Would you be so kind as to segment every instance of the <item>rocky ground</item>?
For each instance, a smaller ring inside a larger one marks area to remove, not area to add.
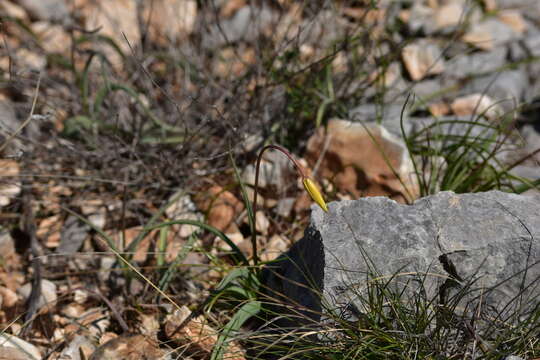
[[[540,93],[540,3],[536,0],[445,0],[315,1],[175,0],[169,1],[5,0],[0,3],[0,315],[3,331],[0,358],[72,359],[209,358],[218,338],[216,334],[232,315],[223,307],[193,318],[178,331],[177,326],[201,305],[221,279],[235,267],[229,243],[196,225],[198,220],[226,234],[247,257],[252,256],[250,219],[233,166],[234,162],[252,200],[256,157],[263,144],[276,143],[287,147],[322,189],[328,201],[383,195],[405,204],[440,190],[468,192],[496,189],[523,193],[540,178],[540,125],[538,104]],[[311,202],[292,164],[279,152],[267,151],[263,157],[256,225],[259,258],[271,261],[302,237],[309,220]],[[474,145],[457,160],[458,147],[440,147],[438,153],[426,151],[450,139],[440,134],[481,142],[492,139],[481,151]],[[460,178],[436,177],[434,168],[446,173],[455,164],[469,170]],[[140,275],[118,263],[111,245],[129,259]],[[232,343],[228,358],[245,359],[243,343]],[[180,219],[195,221],[148,230],[149,226]],[[486,163],[496,176],[476,176]],[[157,284],[169,300],[149,284]]]

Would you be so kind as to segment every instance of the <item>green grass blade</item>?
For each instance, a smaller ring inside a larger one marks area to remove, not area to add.
[[[258,314],[261,309],[261,302],[257,301],[251,301],[241,306],[241,307],[233,316],[223,329],[220,334],[211,355],[211,360],[222,360],[228,346],[228,342],[235,336],[237,332],[247,320]]]
[[[232,251],[232,256],[236,264],[242,263],[245,265],[249,265],[249,261],[242,252],[224,233],[217,229],[209,225],[199,221],[193,220],[177,220],[173,221],[165,222],[145,228],[148,232],[162,227],[176,224],[181,225],[183,224],[196,226],[213,234],[219,237],[231,247]]]
[[[252,205],[247,193],[245,185],[241,179],[241,177],[235,161],[233,155],[231,146],[229,146],[229,155],[231,163],[233,167],[236,180],[239,184],[244,204],[245,204],[248,217],[248,221],[251,233],[252,239],[252,243],[256,241],[256,227],[255,216]],[[254,253],[252,258],[256,259],[259,257]]]

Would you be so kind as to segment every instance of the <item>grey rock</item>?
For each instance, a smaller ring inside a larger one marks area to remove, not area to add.
[[[0,100],[0,132],[4,137],[6,131],[13,132],[18,128],[19,124],[14,107],[10,101]]]
[[[523,41],[523,46],[525,50],[526,54],[525,53],[524,57],[532,56],[536,57],[540,56],[540,33],[536,32],[526,37]]]
[[[75,216],[71,215],[65,222],[62,228],[61,233],[61,238],[60,243],[56,250],[57,253],[60,254],[70,255],[74,254],[79,250],[87,236],[91,227],[81,221]]]
[[[526,26],[526,31],[522,38],[518,41],[514,41],[508,44],[509,52],[509,60],[516,62],[540,55],[540,29],[534,24],[529,20],[525,20]]]
[[[400,104],[398,103],[391,104],[387,104],[383,106],[376,104],[364,104],[356,107],[349,111],[349,118],[354,122],[365,122],[370,123],[375,122],[382,125],[393,134],[402,137],[401,125],[400,124],[402,110],[405,103]],[[406,134],[410,129],[410,123],[407,121],[408,111],[407,107],[404,112],[404,119],[403,123]]]
[[[16,112],[14,107],[10,101],[0,100],[0,145],[4,143],[10,136],[12,134],[16,131],[20,124],[17,118]],[[6,154],[10,155],[15,152],[20,145],[20,141],[17,139],[12,139],[4,151]]]
[[[324,47],[332,41],[334,41],[345,35],[348,26],[348,22],[342,18],[336,15],[335,10],[322,10],[316,14],[313,18],[308,18],[303,20],[296,37],[296,33],[293,41],[298,41],[299,44],[303,44],[307,43],[315,46],[316,47]]]
[[[12,134],[20,128],[23,122],[27,117],[30,110],[30,103],[13,102],[8,100],[0,100],[0,144]],[[31,121],[25,125],[17,138],[12,139],[3,152],[11,157],[19,155],[23,152],[31,150],[32,146],[31,142],[22,140],[21,141],[20,136],[25,136],[31,139],[31,140],[40,141],[39,139],[42,134],[39,123],[43,120],[49,120],[47,116],[45,116],[34,114]]]
[[[524,150],[523,148],[525,154],[529,154],[536,151],[540,149],[540,133],[538,129],[534,126],[530,124],[525,124],[519,131],[520,135],[524,142]],[[531,160],[533,163],[540,164],[540,153],[538,153],[532,157]]]
[[[498,8],[508,9],[509,8],[516,8],[525,9],[523,10],[534,8],[534,6],[538,3],[537,0],[496,0],[496,1]]]
[[[24,351],[17,348],[16,347],[0,346],[0,359],[21,360],[27,360],[29,359],[27,355]]]
[[[462,90],[464,94],[479,93],[483,93],[489,96],[496,101],[507,111],[514,109],[522,100],[529,85],[528,77],[523,67],[513,70],[504,71],[476,78],[467,83]]]
[[[540,166],[535,166],[519,165],[517,166],[516,166],[510,170],[510,174],[514,175],[515,176],[527,179],[530,181],[540,180]],[[522,182],[516,180],[515,183],[516,186],[521,184]]]
[[[31,17],[41,20],[56,21],[65,21],[69,17],[69,13],[67,5],[64,0],[42,0],[38,1],[32,0],[20,0],[19,4],[27,10]]]
[[[517,9],[522,11],[523,15],[527,18],[531,19],[533,21],[537,21],[540,16],[540,3],[536,0],[496,0],[497,2],[498,8],[503,9]]]
[[[446,66],[445,75],[461,79],[469,76],[492,72],[497,70],[503,66],[506,62],[507,49],[503,47],[498,47],[489,52],[482,52],[471,55],[458,55],[452,59],[446,62]]]
[[[471,120],[470,116],[463,117],[457,116],[424,117],[410,116],[408,106],[404,111],[403,122],[403,129],[406,136],[425,130],[426,128],[430,128],[429,133],[434,139],[436,135],[465,136],[489,136],[493,135],[493,130],[484,126],[463,123]],[[390,104],[381,109],[378,105],[372,104],[366,104],[358,106],[352,109],[349,114],[349,118],[353,121],[366,122],[366,123],[379,122],[390,132],[395,135],[402,138],[403,134],[401,127],[401,112],[405,103],[401,104]],[[432,146],[437,145],[432,139]]]
[[[115,256],[103,256],[99,258],[99,269],[103,271],[99,271],[97,276],[99,277],[100,281],[107,281],[110,276],[113,280],[117,280],[117,276],[113,276],[114,272],[112,271],[107,271],[112,269],[116,263],[117,260]],[[122,282],[118,280],[118,283]]]
[[[452,98],[458,94],[458,91],[461,87],[461,81],[453,77],[443,75],[433,79],[425,80],[417,83],[410,87],[409,93],[415,94],[414,95],[415,104],[420,105],[420,108],[425,109],[428,104],[438,101],[447,101],[448,98]]]
[[[303,20],[299,26],[295,25],[293,20],[268,6],[246,5],[237,11],[231,19],[222,20],[219,24],[211,25],[209,30],[203,34],[202,44],[204,48],[211,49],[239,41],[252,42],[256,41],[260,35],[268,36],[269,35],[284,36],[286,42],[293,41],[298,44],[310,44],[317,48],[326,46],[346,33],[349,23],[345,20],[337,17],[334,10],[320,10],[313,16]]]
[[[399,273],[388,285],[397,289],[403,289],[406,297],[416,296],[420,290],[429,299],[442,302],[464,290],[465,295],[458,301],[464,316],[482,308],[481,317],[487,319],[500,313],[503,317],[517,308],[507,304],[514,303],[517,295],[522,294],[521,315],[525,315],[537,302],[540,295],[540,204],[539,198],[492,191],[483,193],[457,195],[451,192],[444,192],[418,200],[412,205],[403,205],[382,197],[376,197],[330,203],[328,214],[313,206],[311,225],[306,229],[305,236],[264,273],[264,282],[286,302],[299,305],[306,320],[295,319],[292,323],[282,319],[280,325],[305,325],[312,320],[319,321],[331,313],[345,314],[351,306],[361,312],[369,280]],[[476,307],[480,300],[483,306]]]
[[[454,13],[450,16],[458,15],[459,21],[455,24],[451,25],[438,22],[441,20],[443,13],[447,18],[449,13],[445,13],[450,9],[434,9],[426,5],[420,1],[414,1],[410,11],[409,19],[407,25],[410,31],[414,33],[422,32],[426,35],[430,36],[438,33],[443,34],[449,34],[466,25],[466,23],[473,23],[478,21],[481,16],[481,11],[475,4],[465,1],[454,0],[453,3],[459,7],[461,11],[456,14]],[[445,1],[446,5],[451,1]]]
[[[289,217],[293,208],[296,198],[290,197],[285,197],[287,198],[283,198],[279,199],[277,204],[276,209],[277,214],[283,217]]]
[[[409,118],[411,125],[411,132],[428,131],[430,135],[442,135],[444,134],[454,136],[464,135],[469,132],[474,136],[479,135],[482,129],[479,127],[474,127],[471,129],[465,124],[458,123],[461,121],[465,121],[470,120],[470,117],[446,116],[442,116],[437,118],[431,117],[413,117]]]
[[[214,48],[222,46],[228,43],[233,43],[241,40],[250,41],[254,41],[261,32],[261,29],[270,26],[271,23],[276,20],[276,15],[267,7],[245,6],[237,11],[235,15],[230,19],[222,21],[218,24],[212,25],[210,31],[204,35],[203,42],[203,47],[208,48]]]
[[[410,31],[414,33],[418,32],[426,27],[430,27],[431,28],[435,26],[431,25],[434,13],[433,9],[425,5],[420,2],[414,2],[411,9],[410,18],[407,24]]]
[[[365,104],[357,106],[349,111],[349,116],[352,120],[357,121],[369,121],[367,122],[376,121],[383,122],[387,119],[400,116],[403,106],[389,104],[384,106],[377,104]]]
[[[1,227],[0,228],[0,258],[3,262],[4,261],[15,254],[15,242],[13,238],[9,232],[5,229]]]
[[[294,184],[294,179],[297,175],[296,171],[291,163],[285,155],[281,152],[268,150],[264,154],[260,165],[258,186],[261,188],[267,188],[270,186],[275,186],[281,192],[285,191],[290,184]],[[246,184],[255,185],[256,165],[247,165],[242,175],[242,179]]]
[[[60,355],[60,358],[75,360],[81,360],[81,350],[85,347],[94,350],[96,347],[94,343],[86,337],[82,335],[76,335],[62,351]]]
[[[523,42],[511,42],[508,46],[508,56],[510,61],[515,62],[522,60],[528,57],[528,53],[527,50],[524,45]]]
[[[414,81],[418,81],[430,75],[436,75],[444,72],[444,60],[441,49],[437,42],[429,39],[420,39],[406,45],[402,51],[402,59],[410,77]]]
[[[37,306],[39,310],[45,306],[55,306],[57,298],[57,288],[56,284],[51,281],[46,279],[41,279],[41,292]],[[32,283],[26,283],[17,289],[17,293],[26,301],[31,294],[32,288]]]
[[[444,50],[444,54],[447,59],[454,59],[458,57],[462,57],[466,56],[471,53],[471,49],[469,45],[463,42],[449,41],[448,40],[442,44]],[[483,53],[473,53],[473,55],[479,54]]]
[[[529,76],[530,84],[527,89],[524,95],[524,102],[532,102],[537,101],[540,95],[540,61],[536,61],[525,65],[527,70],[527,75]]]
[[[488,138],[496,135],[495,130],[480,123],[471,125],[470,121],[475,119],[474,116],[442,116],[437,118],[431,117],[413,117],[409,118],[410,126],[410,133],[417,133],[421,131],[425,133],[430,139],[431,148],[437,148],[439,142],[444,140],[447,146],[453,141],[456,143],[462,141],[462,137],[482,137]]]
[[[12,348],[20,350],[20,353],[24,354],[24,357],[18,358],[14,357],[19,354],[10,351],[8,355],[13,356],[8,358],[17,360],[20,359],[31,360],[35,360],[42,359],[42,355],[40,351],[37,347],[30,343],[14,335],[9,334],[6,332],[0,333],[0,343],[3,348]],[[3,350],[2,352],[7,355],[8,351],[7,351]]]
[[[445,74],[441,74],[443,75],[433,79],[425,80],[417,83],[410,87],[410,91],[415,95],[415,100],[421,102],[423,107],[428,103],[438,100],[452,98],[458,94],[458,89],[462,88],[461,80],[453,76],[448,76]]]
[[[442,87],[440,78],[435,79],[429,79],[421,81],[415,84],[412,88],[412,90],[416,96],[418,96],[422,98],[431,96],[441,90]]]
[[[402,66],[401,62],[394,61],[387,67],[385,69],[384,73],[381,73],[381,68],[374,65],[366,64],[366,71],[379,74],[380,85],[385,84],[382,86],[373,86],[366,87],[364,81],[356,82],[353,81],[347,90],[347,95],[355,97],[358,92],[362,92],[365,99],[374,99],[374,102],[388,104],[394,104],[400,99],[406,98],[411,88],[414,84],[404,79],[401,68]],[[343,73],[341,78],[345,81],[351,75]]]
[[[464,39],[467,42],[482,49],[491,49],[505,44],[513,40],[519,39],[521,35],[517,33],[507,24],[496,18],[488,18],[480,22],[473,22],[470,27],[469,32],[465,34]]]

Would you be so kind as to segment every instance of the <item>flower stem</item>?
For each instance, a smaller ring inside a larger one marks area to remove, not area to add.
[[[282,152],[290,160],[291,160],[299,174],[301,175],[303,180],[307,178],[305,172],[303,168],[298,162],[291,154],[288,150],[281,146],[273,144],[271,144],[263,147],[259,153],[257,160],[256,167],[254,190],[253,207],[253,228],[251,229],[252,235],[251,241],[252,245],[253,257],[254,264],[257,265],[259,261],[257,251],[256,228],[257,198],[258,200],[258,183],[259,177],[260,165],[262,158],[263,153],[268,149],[273,149]]]

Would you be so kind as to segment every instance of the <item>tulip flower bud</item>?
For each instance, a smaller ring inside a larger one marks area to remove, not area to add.
[[[328,208],[324,199],[321,193],[313,181],[309,178],[305,177],[303,180],[303,183],[304,187],[314,201],[326,212],[328,212]]]

